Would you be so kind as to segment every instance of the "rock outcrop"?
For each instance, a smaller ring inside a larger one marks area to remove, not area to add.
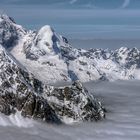
[[[72,122],[100,120],[105,117],[104,109],[99,101],[96,100],[82,85],[79,81],[76,81],[70,86],[58,88],[51,86],[46,85],[37,79],[30,73],[12,56],[0,45],[0,112],[8,115],[16,113],[17,111],[21,112],[22,116],[31,118],[38,119],[48,122],[59,123],[63,122],[67,123]]]
[[[41,87],[41,82],[35,78],[34,77],[33,75],[29,73],[20,66],[21,65],[16,63],[16,60],[10,56],[2,46],[0,46],[0,112],[9,115],[13,113],[16,113],[16,111],[21,111],[21,114],[26,117],[27,116],[28,117],[39,118],[48,122],[58,122],[59,119],[52,108],[50,106],[47,101],[42,98],[39,94]]]
[[[99,120],[104,118],[105,116],[104,108],[99,101],[92,96],[83,86],[80,81],[76,81],[70,86],[69,86],[58,88],[54,88],[52,92],[46,92],[43,94],[44,98],[46,97],[50,105],[55,111],[56,113],[62,121],[66,123],[71,122],[88,121]]]

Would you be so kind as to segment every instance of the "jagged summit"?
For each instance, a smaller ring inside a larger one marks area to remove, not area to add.
[[[69,44],[68,45],[68,40],[64,37],[56,33],[52,27],[48,25],[45,25],[34,34],[31,31],[31,35],[27,34],[29,36],[31,36],[32,37],[26,40],[25,41],[23,49],[24,49],[26,57],[29,59],[38,59],[43,56],[52,56],[59,55],[59,57],[62,57],[62,48],[69,49],[71,48]]]
[[[59,53],[60,53],[60,41],[53,29],[48,25],[46,25],[42,27],[37,33],[34,37],[33,42],[31,42],[31,44],[30,48],[26,49],[26,52],[29,54],[29,53],[34,54],[34,58],[35,56],[37,60],[40,56],[48,55],[47,56],[51,55],[55,55]],[[27,46],[28,48],[28,43]],[[24,47],[26,48],[26,46]]]
[[[25,29],[22,28],[22,26],[16,24],[13,18],[9,17],[6,15],[0,15],[0,44],[1,44],[5,47],[7,48],[15,46],[23,35],[27,34],[26,33]]]
[[[5,21],[12,23],[15,23],[16,25],[16,23],[13,18],[8,16],[9,15],[3,14],[0,15],[1,22],[2,20]]]

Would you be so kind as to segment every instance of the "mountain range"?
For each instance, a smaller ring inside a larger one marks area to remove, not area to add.
[[[69,46],[66,38],[56,34],[50,26],[44,26],[39,32],[28,31],[23,28],[15,23],[14,20],[6,15],[1,15],[0,18],[0,112],[6,115],[10,115],[20,113],[22,116],[51,123],[70,123],[82,121],[90,121],[103,119],[105,116],[105,110],[100,101],[93,97],[82,84],[77,78],[72,85],[61,87],[56,87],[48,85],[45,81],[46,75],[48,75],[48,79],[46,81],[50,80],[51,83],[57,80],[71,80],[69,76],[65,76],[65,73],[67,73],[67,66],[68,60],[74,58],[69,53],[68,57],[65,51],[70,51],[71,47]],[[64,47],[63,54],[61,50],[62,45]],[[25,67],[30,64],[30,67]],[[38,73],[42,73],[39,76]],[[17,58],[14,57],[17,56]]]
[[[56,33],[54,29],[48,25],[43,26],[42,28],[37,31],[26,30],[21,26],[16,24],[14,20],[6,15],[2,15],[0,19],[0,43],[11,55],[15,57],[18,62],[29,71],[34,74],[34,76],[44,83],[48,83],[50,84],[58,82],[65,82],[65,81],[69,82],[79,80],[83,82],[87,82],[93,80],[107,80],[111,81],[118,80],[140,79],[139,73],[140,63],[140,51],[136,48],[129,48],[123,47],[114,51],[106,49],[97,49],[93,48],[88,50],[80,49],[75,48],[70,45],[68,39]]]

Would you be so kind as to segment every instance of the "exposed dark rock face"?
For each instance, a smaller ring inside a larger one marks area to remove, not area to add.
[[[104,109],[101,104],[100,102],[99,102],[91,95],[88,92],[79,81],[76,81],[70,86],[59,88],[54,88],[54,90],[50,93],[46,92],[48,101],[52,107],[61,119],[61,120],[66,121],[68,120],[73,122],[74,121],[88,121],[99,120],[105,117]]]
[[[88,121],[99,120],[105,116],[104,110],[100,102],[99,102],[92,96],[88,92],[82,85],[79,81],[74,82],[73,85],[67,87],[57,88],[50,86],[45,85],[31,74],[19,64],[15,60],[1,45],[0,48],[0,112],[6,115],[13,114],[20,110],[22,116],[31,118],[38,119],[48,122],[59,123],[63,122],[68,123],[68,121],[72,122],[77,121]]]
[[[3,48],[1,46],[0,51],[0,112],[5,113],[3,114],[9,115],[16,112],[17,111],[21,111],[21,114],[26,117],[32,117],[36,119],[40,119],[49,122],[60,122],[59,118],[57,116],[54,111],[50,106],[47,101],[40,96],[39,93],[42,92],[42,83],[33,77],[33,75],[28,73],[26,70],[24,70],[18,66]]]

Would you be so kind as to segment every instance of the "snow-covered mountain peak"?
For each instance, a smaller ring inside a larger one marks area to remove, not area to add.
[[[10,17],[9,17],[6,15],[0,15],[0,44],[1,44],[5,47],[7,48],[15,46],[22,37],[26,34],[26,30],[21,26],[16,24],[14,20]]]
[[[1,14],[3,15],[0,15],[0,22],[5,21],[11,23],[15,23],[14,19],[5,14]]]
[[[129,48],[125,47],[122,47],[118,49],[118,52],[122,53],[126,52]]]
[[[13,26],[13,28],[14,28],[19,32],[20,30],[21,34],[26,34],[26,30],[20,25],[16,24],[15,20],[11,17],[7,16],[9,15],[3,14],[1,15],[0,16],[0,27],[2,28],[6,28],[7,26],[7,29],[11,27],[9,26]],[[4,27],[4,25],[5,25],[5,26]]]
[[[58,54],[60,52],[59,47],[59,40],[56,34],[52,28],[48,25],[46,25],[42,27],[38,32],[36,36],[34,42],[35,40],[35,42],[34,46],[39,49],[43,51],[44,53],[45,54],[50,55],[48,54],[53,55]]]
[[[49,25],[45,25],[39,30],[38,34],[42,34],[46,33],[53,34],[54,33],[54,29]]]
[[[124,47],[120,47],[122,48],[117,49],[115,52],[123,54],[123,55],[131,52],[132,53],[139,53],[139,51],[136,47],[130,48]]]
[[[58,57],[59,59],[62,58],[62,51],[70,49],[70,45],[68,44],[68,40],[64,37],[56,33],[51,26],[47,25],[46,25],[41,28],[41,29],[36,32],[28,32],[24,39],[25,40],[23,46],[24,46],[23,49],[25,53],[27,59],[37,60],[41,58],[41,59],[47,56],[48,57]]]
[[[125,66],[125,67],[129,68],[134,65],[136,65],[136,67],[139,67],[140,65],[140,52],[137,48],[133,47],[135,48],[120,47],[122,48],[118,49],[115,51],[114,52],[112,55],[112,57],[115,61],[121,65]]]

